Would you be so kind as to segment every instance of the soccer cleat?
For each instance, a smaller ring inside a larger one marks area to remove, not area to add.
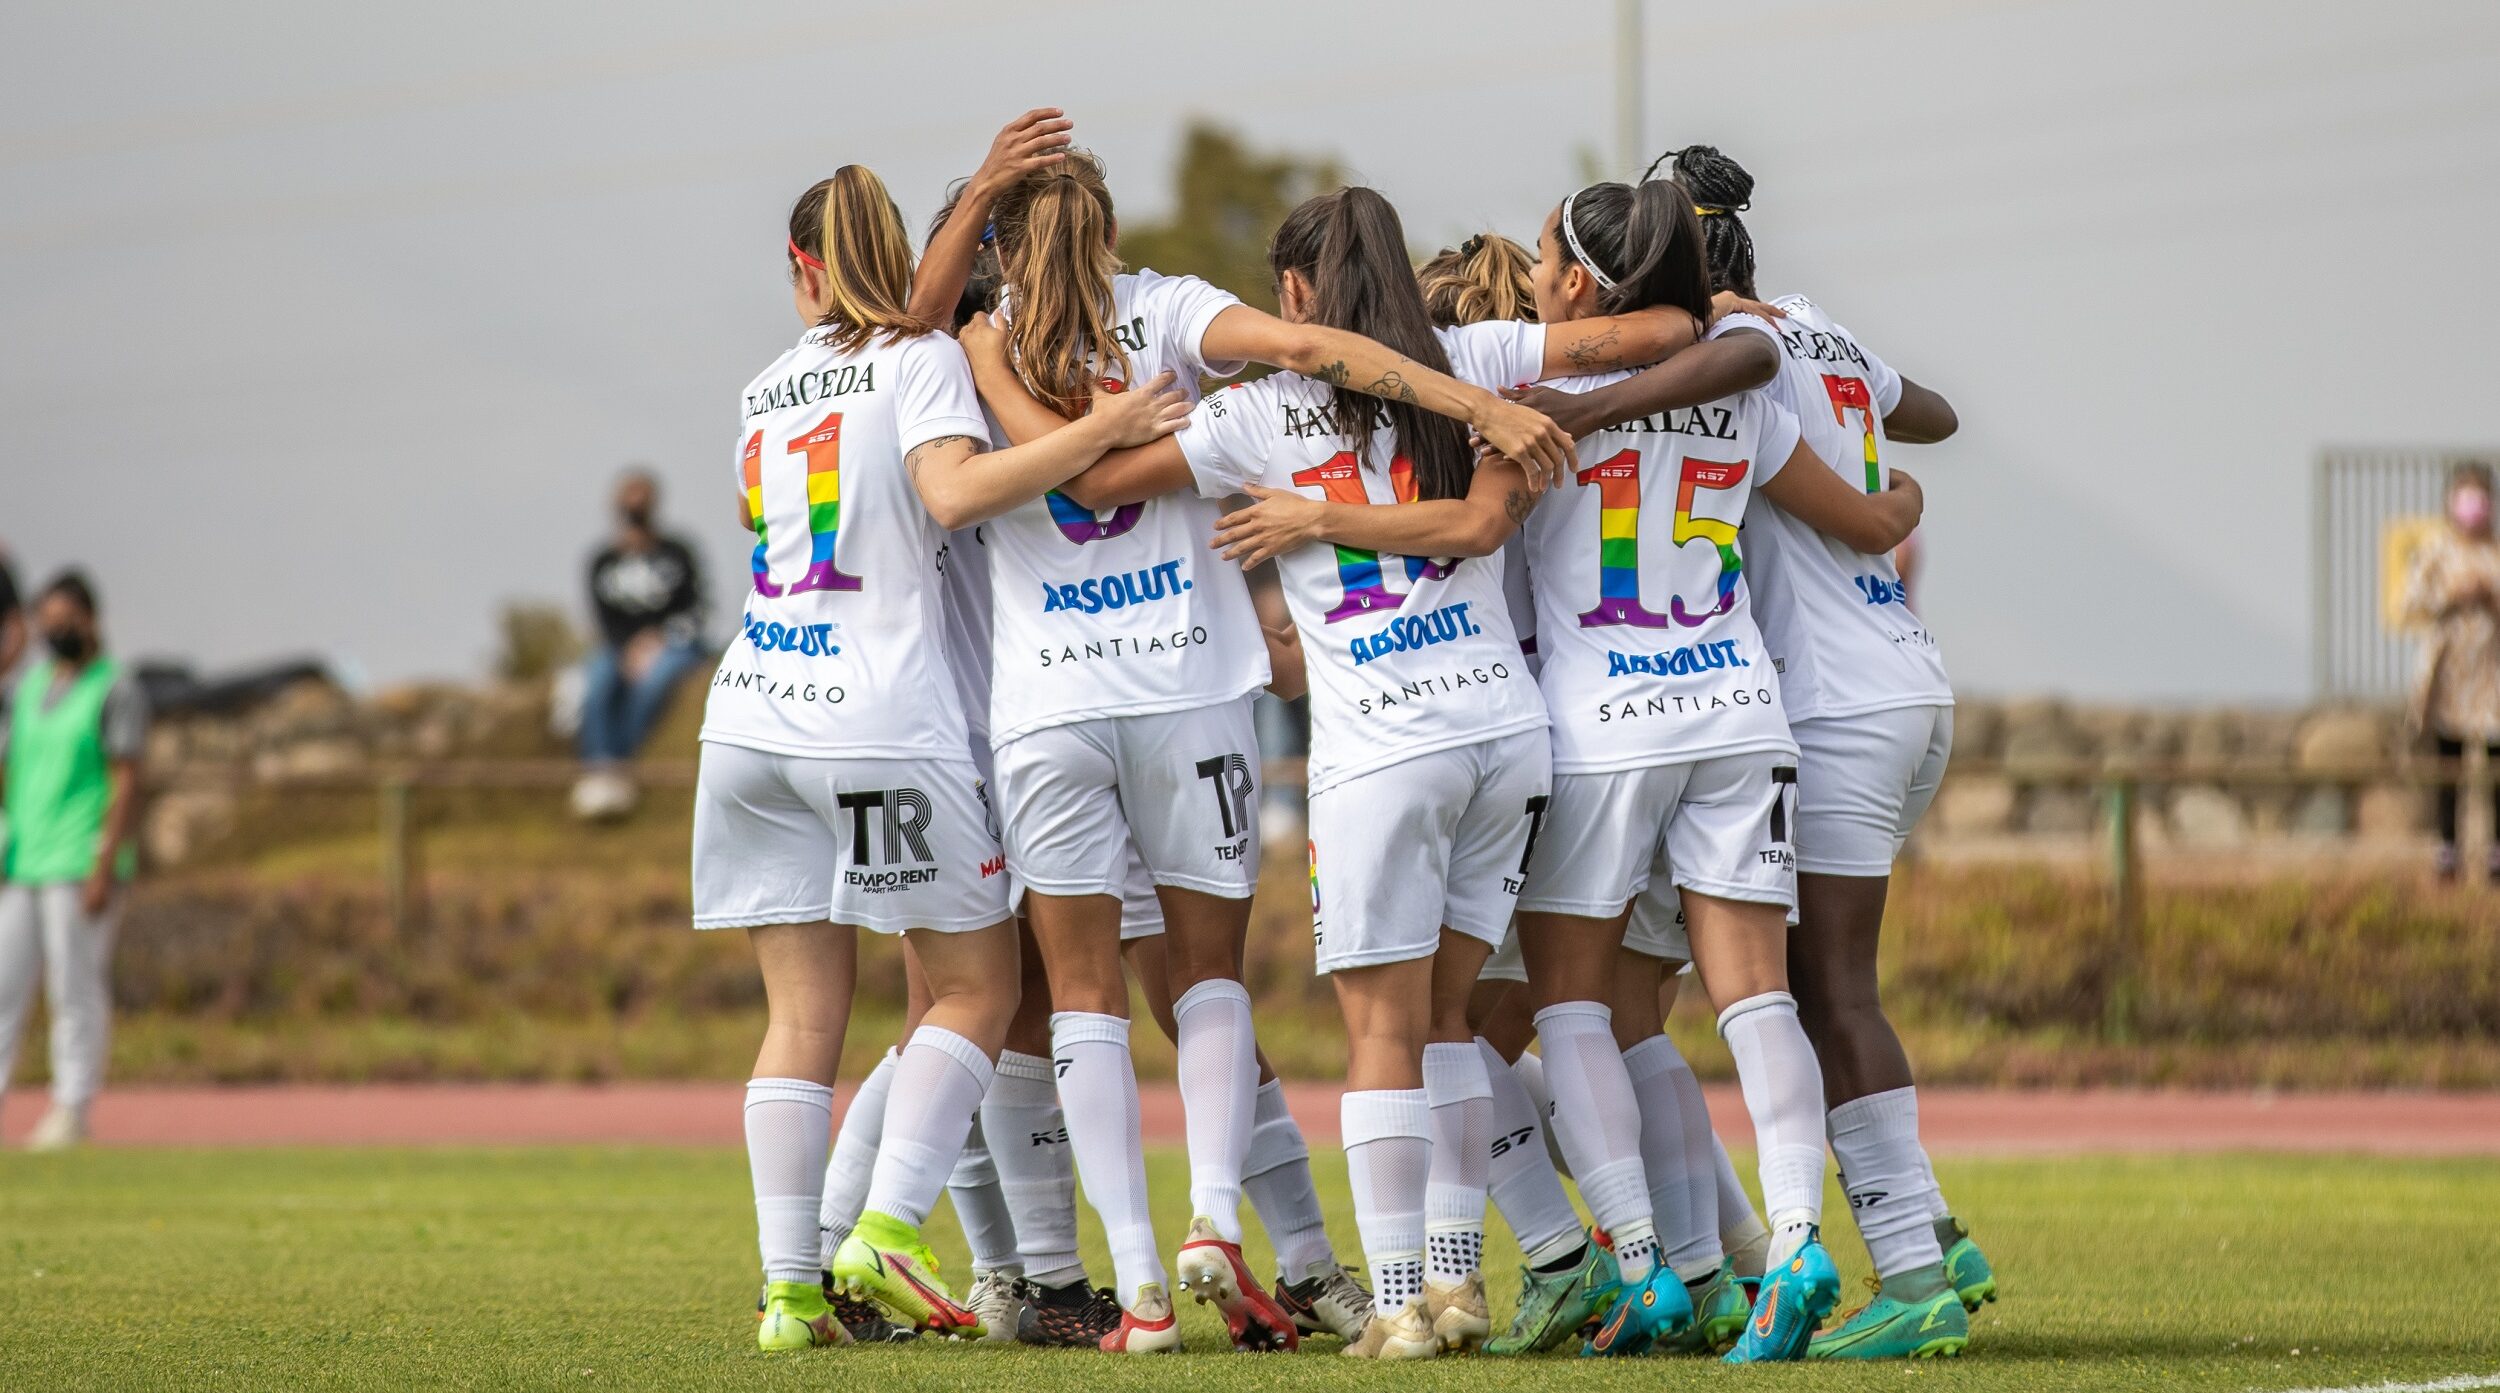
[[[864,1214],[836,1253],[830,1273],[836,1288],[848,1296],[870,1298],[915,1328],[943,1335],[980,1337],[984,1332],[977,1314],[956,1301],[938,1276],[938,1262],[915,1227],[871,1210]]]
[[[1346,1344],[1340,1353],[1345,1357],[1384,1360],[1407,1360],[1431,1358],[1441,1352],[1441,1341],[1435,1331],[1424,1298],[1419,1296],[1392,1313],[1375,1312],[1358,1338]]]
[[[1722,1352],[1733,1345],[1750,1314],[1753,1297],[1744,1280],[1735,1275],[1731,1262],[1724,1262],[1719,1269],[1699,1286],[1687,1286],[1696,1317],[1684,1330],[1663,1341],[1657,1347],[1659,1353],[1699,1355]]]
[[[1640,1282],[1619,1282],[1610,1308],[1582,1346],[1582,1357],[1625,1357],[1643,1355],[1658,1341],[1671,1338],[1692,1322],[1694,1309],[1682,1282],[1668,1265],[1659,1261]]]
[[[1024,1283],[1017,1277],[1002,1271],[978,1272],[964,1304],[979,1320],[983,1338],[992,1341],[1012,1341],[1016,1339],[1025,1302]]]
[[[850,1333],[835,1317],[817,1283],[778,1281],[766,1285],[763,1308],[757,1326],[757,1344],[765,1352],[790,1351],[850,1343]]]
[[[1958,1219],[1949,1215],[1935,1221],[1934,1227],[1940,1246],[1945,1250],[1943,1263],[1947,1281],[1955,1290],[1966,1311],[1976,1313],[1982,1304],[1998,1301],[1998,1283],[1988,1259],[1971,1238],[1968,1229]]]
[[[1952,1288],[1940,1284],[1931,1296],[1909,1301],[1895,1299],[1884,1292],[1880,1283],[1869,1280],[1876,1293],[1868,1304],[1849,1314],[1837,1328],[1812,1337],[1807,1353],[1809,1359],[1860,1360],[1949,1357],[1959,1355],[1969,1344],[1968,1315]]]
[[[1107,1353],[1150,1354],[1175,1352],[1181,1348],[1181,1337],[1171,1301],[1160,1283],[1147,1283],[1139,1287],[1136,1301],[1122,1311],[1118,1327],[1100,1338],[1099,1348]]]
[[[1273,1292],[1276,1301],[1304,1334],[1332,1334],[1348,1342],[1359,1338],[1374,1309],[1371,1296],[1342,1265],[1329,1261],[1306,1270],[1305,1278],[1291,1283],[1280,1278]]]
[[[1545,1352],[1557,1347],[1611,1308],[1621,1283],[1611,1252],[1591,1241],[1575,1266],[1549,1275],[1524,1267],[1515,1317],[1508,1331],[1488,1344],[1487,1353],[1503,1356]]]
[[[1238,1245],[1222,1238],[1206,1218],[1195,1218],[1173,1265],[1179,1288],[1202,1304],[1213,1303],[1223,1316],[1236,1351],[1296,1350],[1299,1344],[1299,1331],[1291,1315],[1262,1288],[1244,1263]]]
[[[1809,1228],[1804,1245],[1764,1276],[1750,1316],[1734,1348],[1724,1357],[1728,1363],[1776,1362],[1803,1359],[1815,1330],[1837,1302],[1839,1283],[1837,1271],[1819,1239],[1819,1226]]]
[[[1443,1349],[1455,1353],[1471,1352],[1483,1346],[1491,1332],[1490,1314],[1481,1273],[1471,1273],[1460,1283],[1447,1285],[1426,1281],[1424,1297],[1427,1314],[1431,1317],[1433,1330]]]
[[[1081,1279],[1055,1287],[1027,1282],[1025,1307],[1020,1315],[1016,1333],[1020,1343],[1045,1347],[1100,1349],[1105,1338],[1120,1328],[1123,1313],[1110,1288],[1091,1288]]]

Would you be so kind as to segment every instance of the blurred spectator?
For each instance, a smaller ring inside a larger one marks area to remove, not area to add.
[[[2468,461],[2451,470],[2446,493],[2447,526],[2420,543],[2403,597],[2406,619],[2428,630],[2410,712],[2417,728],[2429,736],[2442,757],[2457,759],[2471,740],[2500,756],[2500,545],[2493,536],[2493,475],[2487,465]],[[2458,788],[2449,782],[2438,789],[2439,872],[2445,879],[2458,874]],[[2496,847],[2485,874],[2500,873],[2500,847]],[[2495,798],[2495,822],[2500,824],[2500,797]]]
[[[575,814],[585,818],[619,817],[632,809],[637,793],[622,767],[638,752],[684,675],[702,659],[702,589],[696,554],[681,538],[661,532],[656,523],[657,483],[648,472],[635,468],[620,478],[615,491],[617,534],[591,560],[588,584],[598,627],[598,644],[587,659],[578,749],[586,768],[572,795]]]
[[[52,581],[35,601],[33,619],[46,651],[16,682],[0,732],[0,802],[8,814],[9,836],[0,888],[0,1092],[4,1092],[39,976],[51,1017],[52,1107],[30,1136],[29,1147],[48,1150],[73,1146],[86,1137],[88,1109],[105,1075],[110,1030],[109,968],[123,886],[134,870],[139,764],[150,714],[140,685],[101,651],[95,597],[83,576],[71,570]]]

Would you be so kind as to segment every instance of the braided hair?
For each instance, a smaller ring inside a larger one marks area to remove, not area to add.
[[[1700,216],[1704,249],[1715,290],[1730,290],[1747,298],[1755,298],[1755,250],[1749,233],[1738,214],[1749,208],[1754,179],[1740,164],[1710,145],[1693,145],[1661,155],[1644,174],[1644,180],[1665,164],[1673,181],[1685,189]]]

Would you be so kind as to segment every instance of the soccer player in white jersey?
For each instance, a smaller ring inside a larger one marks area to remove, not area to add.
[[[1856,546],[1811,528],[1775,502],[1747,520],[1746,561],[1763,638],[1776,664],[1800,755],[1795,838],[1800,921],[1788,949],[1802,1023],[1821,1061],[1828,1106],[1827,1131],[1881,1286],[1877,1298],[1813,1343],[1814,1357],[1865,1358],[1957,1352],[1967,1344],[1967,1312],[1995,1295],[1995,1280],[1984,1256],[1944,1203],[1918,1136],[1911,1068],[1879,1004],[1875,962],[1891,864],[1938,787],[1951,744],[1952,694],[1932,636],[1913,612],[1887,549]],[[1829,471],[1870,493],[1884,487],[1884,452],[1893,441],[1940,441],[1958,424],[1946,400],[1900,375],[1810,299],[1789,296],[1779,324],[1758,326],[1781,346],[1779,375],[1765,390],[1800,418],[1806,441]],[[1749,204],[1752,176],[1713,147],[1693,146],[1661,158],[1698,205],[1714,284],[1750,297],[1755,279],[1753,243],[1739,215]],[[1643,374],[1579,404],[1544,403],[1581,429],[1654,411],[1656,383]]]
[[[1752,619],[1737,532],[1753,490],[1860,546],[1887,549],[1914,527],[1920,502],[1913,486],[1870,496],[1813,467],[1793,416],[1758,391],[1643,418],[1581,440],[1579,473],[1529,520],[1527,539],[1546,652],[1542,682],[1556,713],[1556,786],[1547,855],[1532,863],[1522,902],[1523,939],[1562,1136],[1585,1195],[1615,1238],[1626,1285],[1679,1316],[1652,1330],[1652,1340],[1692,1320],[1691,1292],[1667,1263],[1635,1282],[1633,1252],[1655,1264],[1659,1245],[1638,1130],[1624,1135],[1634,1091],[1608,1009],[1628,911],[1662,850],[1682,900],[1693,958],[1719,1014],[1753,1116],[1773,1236],[1772,1267],[1731,1360],[1795,1359],[1837,1296],[1837,1275],[1817,1238],[1822,1190],[1821,1077],[1786,987],[1785,918],[1795,899],[1789,828],[1795,807],[1795,750],[1780,704],[1780,682]],[[1563,320],[1633,299],[1699,305],[1709,294],[1693,207],[1671,184],[1597,185],[1563,201],[1542,232],[1536,282],[1542,315]],[[1715,338],[1743,328],[1751,316],[1726,316],[1710,330]],[[1606,387],[1609,377],[1555,383],[1567,391]]]
[[[850,164],[802,194],[787,222],[793,301],[808,331],[743,391],[735,471],[756,536],[753,591],[707,698],[691,857],[695,927],[747,929],[767,988],[768,1023],[744,1110],[767,1293],[758,1344],[784,1350],[848,1340],[823,1291],[816,1226],[829,1143],[832,1088],[852,992],[857,926],[913,938],[934,1002],[895,1066],[895,1096],[861,1222],[834,1258],[832,1281],[920,1323],[963,1315],[939,1282],[918,1231],[961,1147],[1015,1003],[1016,950],[998,849],[944,645],[928,641],[941,625],[938,559],[948,532],[1086,467],[1103,451],[1178,427],[1180,398],[1152,382],[1047,443],[979,457],[986,432],[960,349],[908,312],[912,252],[889,195],[872,171]]]
[[[1279,557],[1286,592],[1311,673],[1314,709],[1311,822],[1318,965],[1334,979],[1353,1043],[1343,1120],[1365,1250],[1375,1286],[1375,1316],[1348,1354],[1413,1358],[1481,1341],[1490,1328],[1478,1268],[1490,1132],[1489,1084],[1465,1021],[1466,992],[1503,931],[1542,778],[1542,713],[1501,606],[1500,568],[1312,544]],[[1188,443],[1123,453],[1069,485],[1069,494],[1097,507],[1156,497],[1185,484],[1209,501],[1246,490],[1306,488],[1361,513],[1404,498],[1453,498],[1472,487],[1462,436],[1424,413],[1430,399],[1402,392],[1379,404],[1308,376],[1284,374],[1201,402]],[[1513,384],[1583,356],[1653,358],[1691,341],[1692,325],[1680,316],[1638,315],[1554,335],[1524,324],[1435,337],[1404,259],[1396,215],[1375,191],[1356,189],[1312,200],[1287,218],[1270,250],[1288,319],[1386,335],[1410,363],[1407,380],[1440,383],[1443,362],[1469,383]],[[1525,478],[1507,461],[1474,475],[1472,512],[1485,555],[1511,530],[1505,508],[1525,505]],[[994,368],[976,366],[986,391]]]
[[[1182,497],[1103,505],[1065,486],[1013,510],[988,529],[994,605],[993,729],[1006,839],[1052,986],[1054,1063],[1084,1190],[1105,1222],[1126,1317],[1102,1342],[1108,1351],[1168,1350],[1179,1340],[1147,1203],[1116,924],[1126,845],[1142,852],[1164,908],[1191,1161],[1193,1223],[1177,1264],[1182,1283],[1221,1308],[1238,1345],[1295,1340],[1284,1306],[1259,1289],[1240,1258],[1242,1176],[1259,1109],[1257,1051],[1239,965],[1257,869],[1256,754],[1247,698],[1269,679],[1254,611],[1241,574],[1208,551],[1215,504]],[[1003,335],[966,330],[966,349],[996,369],[983,384],[1004,436],[1023,442],[1051,433],[1088,400],[1166,369],[1187,386],[1254,361],[1339,376],[1375,392],[1399,391],[1549,462],[1568,454],[1548,421],[1349,334],[1279,321],[1194,278],[1120,273],[1109,194],[1092,158],[1078,155],[1011,188],[990,210],[1006,285]]]

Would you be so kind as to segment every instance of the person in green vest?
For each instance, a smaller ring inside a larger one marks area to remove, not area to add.
[[[49,582],[33,606],[34,628],[45,650],[13,684],[0,717],[0,812],[6,815],[7,839],[0,867],[0,1097],[13,1071],[16,1049],[40,976],[51,1019],[52,1107],[28,1138],[31,1149],[64,1149],[86,1138],[88,1110],[105,1074],[110,1025],[109,967],[116,920],[133,867],[139,772],[149,714],[138,684],[101,650],[93,589],[74,569]]]

